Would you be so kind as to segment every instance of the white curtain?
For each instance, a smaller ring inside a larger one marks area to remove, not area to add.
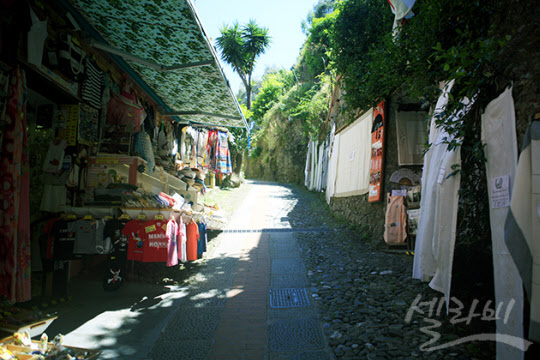
[[[371,155],[371,132],[373,111],[369,110],[353,123],[340,133],[339,149],[338,147],[339,155],[337,165],[335,189],[335,197],[343,197],[366,194],[369,189],[369,182]]]
[[[525,134],[516,170],[515,184],[513,185],[511,203],[505,223],[505,242],[519,271],[530,305],[529,339],[540,342],[540,243],[539,239],[540,227],[540,121],[533,121]]]
[[[449,152],[447,142],[452,139],[445,130],[435,124],[434,120],[444,109],[448,101],[448,95],[454,82],[450,82],[444,88],[437,105],[431,124],[429,138],[431,146],[424,159],[424,167],[422,179],[421,210],[416,241],[413,268],[413,277],[425,281],[431,280],[430,287],[444,294],[448,311],[452,274],[452,266],[455,242],[458,200],[458,192],[460,184],[460,178],[459,173],[449,176],[454,170],[452,166],[461,164],[460,147]],[[453,116],[452,121],[458,122],[470,108],[471,102],[467,99],[462,99],[464,108]]]
[[[515,303],[512,315],[505,321],[502,317],[496,321],[497,331],[497,336],[510,335],[523,339],[523,293],[520,275],[504,241],[504,223],[508,213],[510,187],[514,182],[517,163],[517,144],[515,124],[515,114],[511,88],[509,88],[496,99],[489,103],[482,116],[482,141],[485,146],[487,183],[490,200],[490,223],[491,229],[495,292],[495,304],[503,303],[506,307],[513,299]],[[524,358],[524,352],[499,340],[496,345],[497,360],[513,359],[518,360]]]
[[[338,160],[339,148],[339,134],[335,135],[335,124],[333,124],[330,137],[329,154],[329,159],[327,175],[326,184],[327,182],[326,191],[326,199],[328,204],[330,204],[330,199],[334,196],[335,190],[335,185],[337,165]]]
[[[305,180],[304,184],[308,189],[309,187],[311,170],[312,170],[311,166],[312,146],[312,142],[311,140],[308,144],[308,148],[306,157],[305,174]]]

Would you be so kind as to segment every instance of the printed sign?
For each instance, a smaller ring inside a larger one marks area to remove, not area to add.
[[[407,190],[392,190],[391,195],[392,196],[407,196]]]
[[[373,202],[382,201],[383,164],[384,140],[385,118],[385,102],[383,101],[378,104],[373,113],[372,137],[371,156],[370,175],[369,196],[368,201]]]
[[[490,193],[491,207],[494,209],[506,207],[510,206],[510,179],[509,174],[505,176],[497,177],[491,179],[491,195]]]

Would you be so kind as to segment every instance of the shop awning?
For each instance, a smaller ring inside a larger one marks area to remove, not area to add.
[[[213,46],[205,33],[191,0],[60,0],[73,11],[73,15],[83,28],[92,38],[90,42],[95,47],[107,52],[121,65],[128,65],[134,73],[127,74],[144,83],[139,85],[157,101],[164,115],[170,115],[181,121],[217,126],[234,127],[246,127],[246,121],[224,74]]]

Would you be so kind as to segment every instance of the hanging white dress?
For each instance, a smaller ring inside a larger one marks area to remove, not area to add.
[[[497,336],[508,335],[523,339],[523,293],[520,276],[512,258],[504,241],[504,223],[508,213],[509,205],[510,186],[514,183],[517,163],[517,141],[516,137],[514,104],[512,96],[512,88],[508,88],[499,97],[488,104],[482,116],[482,141],[485,145],[487,182],[490,201],[490,225],[491,229],[495,293],[495,303],[507,306],[513,301],[515,302],[512,314],[506,320],[502,317],[496,320]],[[518,360],[524,358],[524,353],[520,350],[501,341],[497,341],[496,352],[498,360],[513,359]]]
[[[449,305],[452,275],[452,270],[456,233],[458,202],[458,192],[460,185],[460,173],[454,171],[461,166],[461,147],[459,146],[448,152],[448,142],[453,140],[448,133],[436,124],[435,119],[447,100],[442,98],[438,104],[431,126],[430,141],[434,141],[425,157],[422,188],[421,209],[413,267],[413,277],[427,282],[432,276],[429,286],[435,290],[443,292],[448,310]],[[461,101],[463,108],[452,116],[452,122],[460,121],[473,104],[466,98]],[[441,97],[448,97],[449,88],[447,85]]]
[[[441,163],[440,157],[443,155],[447,148],[446,144],[436,141],[439,137],[443,138],[446,133],[436,126],[435,120],[444,110],[448,101],[448,94],[453,87],[454,81],[450,81],[444,88],[437,102],[430,126],[429,139],[430,149],[424,154],[424,163],[421,182],[421,199],[420,203],[421,215],[419,219],[418,227],[415,245],[415,253],[413,265],[413,273],[412,277],[424,281],[429,281],[430,277],[435,273],[435,263],[432,252],[432,244],[434,225],[435,207],[437,198],[434,193],[438,169],[436,165]]]

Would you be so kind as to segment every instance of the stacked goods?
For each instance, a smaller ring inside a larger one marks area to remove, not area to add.
[[[42,334],[40,341],[32,340],[27,333],[18,333],[14,334],[15,340],[9,343],[0,345],[0,359],[5,360],[94,360],[100,357],[101,352],[99,351],[65,346],[61,345],[63,339],[63,335],[56,336],[53,342],[49,342],[46,333]]]

